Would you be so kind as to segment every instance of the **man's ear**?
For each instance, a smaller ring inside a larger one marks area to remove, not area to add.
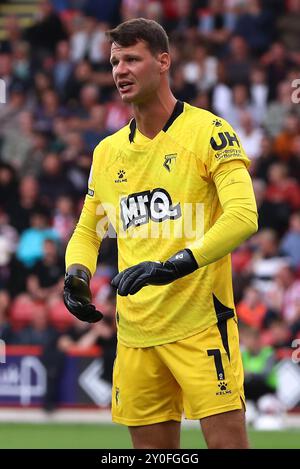
[[[160,53],[158,57],[158,61],[160,62],[160,72],[163,73],[169,70],[171,63],[170,54],[166,52],[162,52],[164,53]]]

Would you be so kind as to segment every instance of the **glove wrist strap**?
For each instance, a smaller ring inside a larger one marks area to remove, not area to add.
[[[184,276],[189,274],[198,269],[198,265],[192,253],[189,249],[185,249],[183,250],[178,252],[167,260],[167,262],[171,262],[174,266],[176,270],[176,271],[180,276]]]
[[[83,280],[88,286],[90,281],[90,276],[88,270],[83,267],[84,266],[77,265],[73,265],[69,267],[66,273],[66,278],[71,275],[74,276],[75,276]]]

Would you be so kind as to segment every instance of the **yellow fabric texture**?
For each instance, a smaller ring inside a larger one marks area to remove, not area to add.
[[[157,260],[164,261],[181,249],[191,248],[200,268],[191,274],[165,286],[147,286],[135,295],[117,298],[118,339],[123,345],[134,347],[145,347],[177,341],[204,330],[217,322],[214,297],[227,308],[234,309],[231,274],[230,251],[257,230],[257,214],[251,181],[247,169],[249,161],[234,131],[228,123],[207,111],[196,108],[185,103],[184,110],[166,131],[161,131],[152,141],[137,131],[133,143],[129,141],[130,129],[128,125],[103,141],[95,148],[88,191],[81,216],[66,252],[66,266],[73,264],[83,264],[94,274],[99,246],[110,222],[118,236],[118,266],[120,271],[145,260]]]
[[[242,404],[245,400],[243,386],[244,376],[236,321],[232,318],[227,323],[228,344],[230,352],[230,361],[224,348],[217,325],[212,326],[204,331],[175,343],[146,348],[133,348],[119,344],[114,369],[112,397],[112,418],[115,422],[129,426],[148,425],[170,420],[181,421],[183,411],[187,419],[200,419],[212,415],[242,408]],[[212,349],[214,353],[220,352],[220,362],[216,364]],[[218,374],[218,366],[222,366],[222,379]]]

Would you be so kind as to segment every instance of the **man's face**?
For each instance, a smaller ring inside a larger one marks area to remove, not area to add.
[[[127,47],[123,47],[113,42],[111,48],[111,60],[113,77],[123,102],[135,104],[141,103],[147,101],[156,92],[159,87],[161,78],[161,65],[160,58],[161,54],[153,55],[143,41],[139,41],[135,45]]]

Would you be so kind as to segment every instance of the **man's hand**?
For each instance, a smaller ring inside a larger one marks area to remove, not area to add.
[[[84,270],[71,268],[66,274],[65,279],[63,296],[65,305],[70,312],[81,321],[85,321],[90,323],[94,323],[99,321],[103,318],[103,314],[96,310],[95,306],[91,302],[92,297],[89,285],[89,275]]]
[[[133,295],[147,285],[164,285],[172,282],[175,280],[191,273],[199,267],[192,253],[189,249],[183,249],[163,263],[161,262],[145,261],[126,269],[115,276],[111,283],[117,289],[120,296],[126,296],[129,294]]]

